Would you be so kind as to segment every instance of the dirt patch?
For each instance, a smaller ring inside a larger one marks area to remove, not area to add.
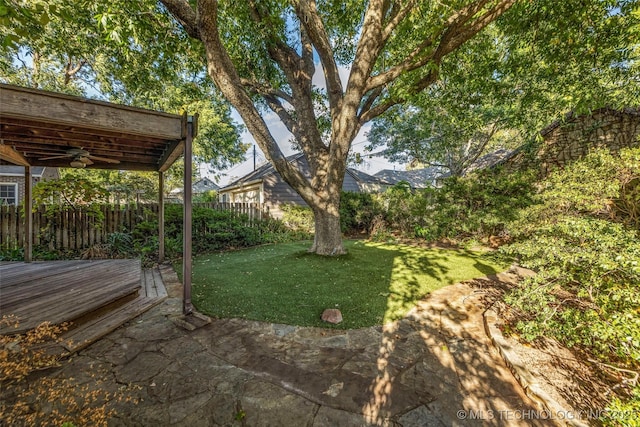
[[[513,332],[512,325],[519,320],[517,316],[502,300],[504,293],[516,286],[521,277],[518,273],[523,274],[523,270],[512,270],[507,273],[481,279],[475,279],[464,283],[474,288],[482,295],[482,302],[487,310],[490,306],[499,316],[495,324],[501,331],[510,352],[515,353],[543,391],[569,416],[573,415],[578,420],[589,425],[602,425],[597,419],[603,415],[608,402],[615,396],[623,397],[627,391],[621,384],[625,378],[620,372],[593,360],[587,355],[576,349],[569,349],[554,339],[541,338],[531,343],[526,342]]]

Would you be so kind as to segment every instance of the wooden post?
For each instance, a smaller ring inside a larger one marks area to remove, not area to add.
[[[158,216],[159,234],[159,262],[164,263],[165,253],[164,222],[164,174],[161,170],[158,177],[159,179]]]
[[[193,313],[193,308],[191,300],[192,248],[192,140],[195,135],[197,116],[187,116],[186,137],[184,148],[184,186],[183,193],[184,197],[183,216],[183,283],[184,289],[183,304],[183,313],[186,315]]]
[[[25,188],[24,195],[25,217],[24,253],[24,261],[28,263],[32,261],[33,231],[33,214],[32,209],[33,205],[32,198],[32,181],[31,166],[25,166]]]

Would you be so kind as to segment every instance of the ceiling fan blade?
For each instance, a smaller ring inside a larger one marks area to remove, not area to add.
[[[29,151],[30,154],[45,155],[51,156],[58,155],[66,155],[68,154],[63,151]],[[22,150],[17,150],[21,152],[24,151],[26,151],[21,149]]]
[[[77,159],[86,165],[91,165],[95,163],[88,158],[89,157],[84,156]]]
[[[119,164],[121,162],[118,160],[108,158],[100,157],[92,155],[89,155],[85,157],[87,157],[91,159],[96,160],[103,162],[115,164]]]
[[[48,157],[40,158],[37,160],[49,160],[65,158],[71,157],[69,155],[65,154],[61,154],[59,155],[52,156]]]

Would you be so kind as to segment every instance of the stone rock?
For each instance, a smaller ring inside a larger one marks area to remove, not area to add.
[[[322,314],[321,319],[326,322],[330,323],[335,324],[341,323],[343,319],[341,312],[337,309],[325,309]]]

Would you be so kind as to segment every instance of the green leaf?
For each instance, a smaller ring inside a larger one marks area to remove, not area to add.
[[[46,26],[50,21],[49,15],[45,12],[41,15],[41,16],[39,20],[40,24],[44,26]]]

